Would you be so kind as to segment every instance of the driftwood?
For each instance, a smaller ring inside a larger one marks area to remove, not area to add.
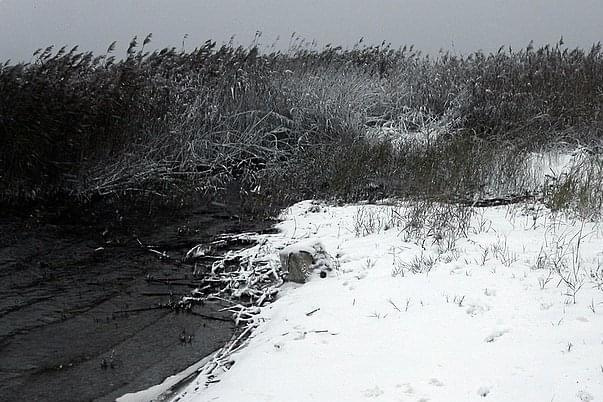
[[[542,197],[536,194],[512,194],[504,196],[487,198],[479,198],[475,199],[467,198],[456,200],[458,204],[480,208],[510,205],[525,202],[532,202],[541,201]]]

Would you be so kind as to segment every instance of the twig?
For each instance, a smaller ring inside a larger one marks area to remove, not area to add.
[[[188,295],[184,293],[162,292],[142,292],[141,295],[143,296],[147,296],[151,297],[156,296],[184,296]]]
[[[399,312],[401,312],[401,311],[394,303],[390,298],[388,301],[395,309],[396,310]]]
[[[200,313],[193,311],[188,311],[188,313],[193,315],[197,316],[210,320],[226,322],[232,322],[232,319],[228,318],[221,317],[210,315]]]
[[[320,308],[316,308],[316,309],[311,311],[307,313],[306,312],[306,316],[310,316],[316,312],[320,310]]]
[[[114,311],[113,314],[129,313],[136,312],[141,312],[155,310],[164,309],[167,307],[163,306],[153,306],[151,307],[146,307],[133,309],[123,310]]]

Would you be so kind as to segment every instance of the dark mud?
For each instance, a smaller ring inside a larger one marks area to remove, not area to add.
[[[126,393],[147,388],[184,369],[220,347],[232,336],[234,328],[228,317],[218,311],[223,306],[211,305],[196,307],[195,314],[176,312],[170,309],[156,307],[192,290],[190,267],[180,263],[182,257],[193,245],[212,241],[218,234],[267,229],[272,223],[243,221],[220,205],[211,207],[205,206],[174,215],[132,218],[128,224],[111,225],[58,222],[41,222],[34,217],[0,217],[0,399],[7,401],[69,401],[112,400]],[[166,260],[140,245],[149,245],[171,257]],[[163,278],[173,280],[160,283]]]

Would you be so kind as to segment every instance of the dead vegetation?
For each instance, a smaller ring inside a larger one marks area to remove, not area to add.
[[[173,49],[145,52],[150,36],[140,45],[133,39],[124,59],[115,58],[112,46],[102,55],[49,47],[36,53],[32,63],[12,65],[8,62],[0,67],[0,131],[6,145],[0,152],[2,202],[6,204],[41,203],[52,200],[82,203],[97,199],[152,200],[161,204],[182,204],[192,194],[213,195],[234,182],[254,212],[263,211],[310,196],[350,200],[394,195],[413,198],[470,199],[476,194],[502,193],[519,195],[538,190],[520,173],[525,153],[562,140],[594,150],[601,137],[603,93],[600,77],[603,73],[603,60],[599,43],[588,50],[565,48],[561,42],[553,46],[513,50],[501,48],[498,53],[461,56],[442,54],[432,59],[411,48],[380,46],[313,50],[294,45],[286,52],[260,53],[257,47],[218,46],[210,40],[190,53]],[[581,205],[593,198],[564,177],[547,193],[552,203],[562,206]]]

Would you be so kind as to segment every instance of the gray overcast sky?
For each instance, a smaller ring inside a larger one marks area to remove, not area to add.
[[[309,41],[315,40],[321,45],[329,43],[351,47],[361,36],[369,43],[391,42],[395,47],[410,43],[427,53],[435,53],[442,48],[464,53],[478,50],[493,51],[503,44],[521,48],[533,39],[536,44],[555,43],[562,34],[568,47],[588,47],[598,41],[603,41],[603,0],[310,0],[0,0],[0,59],[28,60],[35,49],[52,44],[59,46],[79,44],[82,50],[104,51],[112,41],[117,40],[124,47],[135,34],[142,38],[152,31],[154,47],[181,46],[184,35],[188,33],[187,48],[192,47],[210,38],[222,43],[234,35],[239,43],[249,46],[257,30],[263,32],[261,43],[268,46],[280,35],[279,48],[286,48],[293,32]]]

